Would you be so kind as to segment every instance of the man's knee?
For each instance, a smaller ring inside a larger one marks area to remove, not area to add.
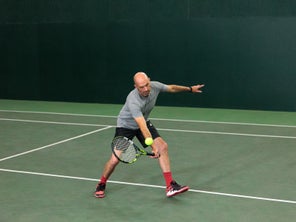
[[[160,137],[159,137],[155,139],[154,142],[154,143],[157,148],[159,152],[163,152],[168,150],[168,144]]]
[[[119,162],[118,158],[112,153],[111,157],[109,161],[109,165],[114,166],[116,166]]]

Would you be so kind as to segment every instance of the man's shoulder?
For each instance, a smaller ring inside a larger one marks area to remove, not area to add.
[[[139,100],[139,94],[136,89],[132,89],[134,90],[131,90],[126,99],[128,101],[135,101]]]
[[[161,83],[163,82],[155,81],[151,81],[150,83],[152,88],[155,88],[161,91],[166,91],[167,89],[167,84]]]

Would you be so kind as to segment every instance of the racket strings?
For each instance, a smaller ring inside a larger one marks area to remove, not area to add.
[[[113,142],[112,143],[113,151],[114,151],[116,156],[121,160],[128,163],[132,162],[136,159],[137,155],[137,152],[132,142],[124,138],[115,138]]]

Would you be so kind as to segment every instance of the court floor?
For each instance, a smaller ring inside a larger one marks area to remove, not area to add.
[[[108,182],[105,199],[93,198],[93,192],[104,166],[111,153],[110,145],[116,123],[116,118],[121,106],[109,104],[88,104],[53,102],[0,100],[0,221],[10,222],[41,221],[155,221],[233,221],[294,221],[296,216],[296,112],[281,112],[171,107],[156,107],[150,117],[164,139],[168,142],[173,175],[177,182],[190,186],[190,191],[172,198],[166,198],[163,178],[157,161],[143,156],[133,164],[120,164]]]

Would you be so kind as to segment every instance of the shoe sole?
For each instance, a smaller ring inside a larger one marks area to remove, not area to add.
[[[178,191],[177,191],[174,193],[170,195],[167,195],[167,197],[172,197],[185,192],[189,190],[189,188],[190,187],[186,186],[184,187]]]
[[[104,198],[105,196],[105,194],[98,194],[94,193],[94,197],[99,198]]]

